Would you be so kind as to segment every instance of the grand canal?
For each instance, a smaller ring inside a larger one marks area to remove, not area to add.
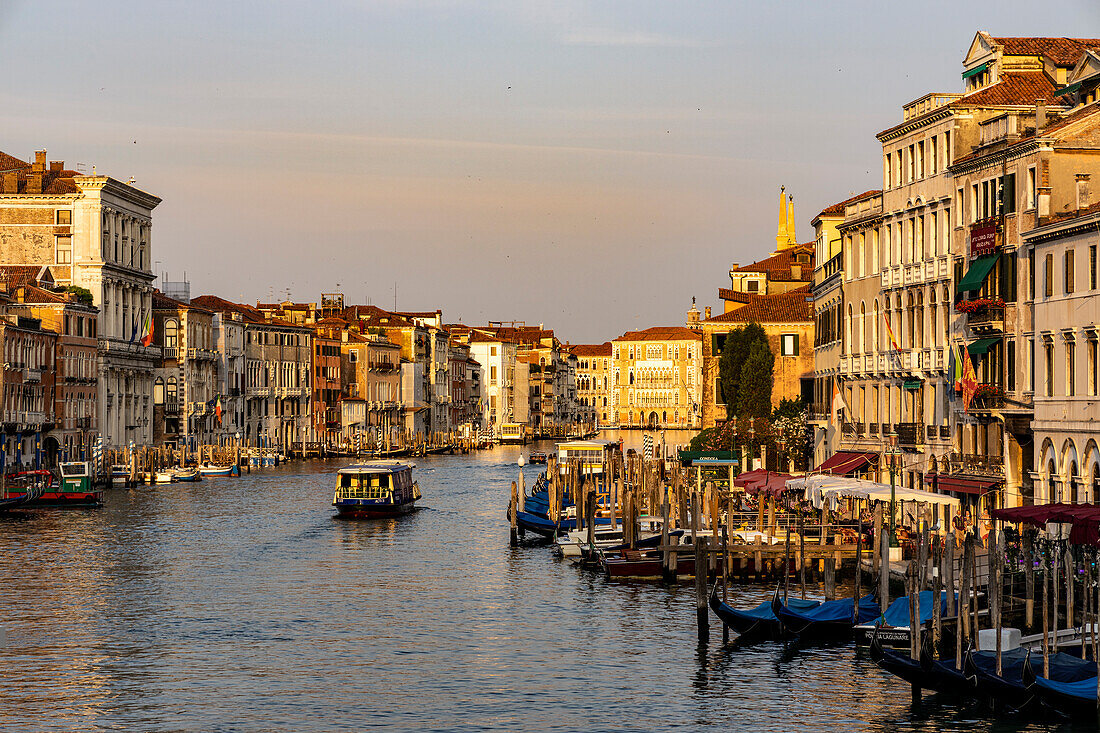
[[[424,496],[422,510],[396,521],[354,522],[334,520],[330,504],[335,462],[296,463],[242,477],[109,492],[104,508],[92,511],[44,512],[0,518],[0,564],[4,581],[1,727],[8,730],[432,730],[575,731],[693,729],[733,731],[952,731],[1046,729],[1010,719],[996,723],[974,707],[928,697],[918,708],[910,705],[908,691],[848,645],[800,648],[769,644],[743,648],[723,647],[717,622],[705,649],[695,643],[693,587],[641,583],[615,584],[554,559],[545,545],[509,549],[504,511],[519,449],[501,448],[478,455],[419,458],[417,474]],[[734,589],[736,602],[755,604],[767,591],[757,587]]]

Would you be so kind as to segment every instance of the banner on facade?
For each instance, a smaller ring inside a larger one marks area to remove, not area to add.
[[[996,225],[986,225],[978,227],[972,227],[970,231],[970,256],[973,257],[988,255],[994,253],[996,248],[997,236],[997,229]]]

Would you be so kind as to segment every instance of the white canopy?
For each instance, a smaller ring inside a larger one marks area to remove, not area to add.
[[[889,485],[866,480],[821,474],[789,479],[786,484],[788,489],[801,489],[814,507],[820,509],[827,501],[831,509],[835,509],[839,498],[857,498],[872,501],[889,501],[891,497],[891,489]],[[958,507],[959,503],[958,499],[945,495],[926,491],[896,487],[894,491],[895,500]]]

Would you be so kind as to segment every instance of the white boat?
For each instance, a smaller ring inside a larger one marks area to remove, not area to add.
[[[121,464],[112,465],[110,473],[112,486],[120,486],[124,487],[127,483],[129,478],[129,467]]]
[[[166,471],[158,471],[154,473],[154,484],[164,484],[171,483],[176,480],[173,470],[168,470]]]

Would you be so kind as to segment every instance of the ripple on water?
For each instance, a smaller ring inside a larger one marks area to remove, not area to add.
[[[0,567],[6,580],[3,661],[5,697],[0,726],[13,730],[419,730],[584,731],[694,729],[733,731],[971,731],[1027,728],[1016,720],[995,723],[980,712],[937,699],[911,710],[907,691],[848,646],[794,648],[768,643],[739,648],[695,645],[694,587],[610,582],[554,558],[545,546],[508,547],[504,513],[519,449],[507,448],[472,456],[434,456],[417,460],[424,508],[397,521],[351,522],[333,519],[330,503],[335,462],[295,464],[246,476],[109,493],[104,509],[0,517]],[[767,596],[767,588],[734,587],[735,603],[752,606]]]

